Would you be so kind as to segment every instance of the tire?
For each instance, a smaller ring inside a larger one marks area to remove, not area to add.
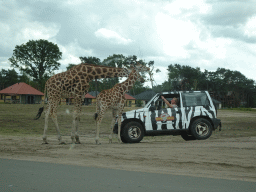
[[[121,140],[125,143],[138,143],[143,139],[144,135],[144,130],[141,124],[137,122],[133,121],[132,121],[128,123],[123,127],[123,128],[121,132]]]
[[[201,118],[194,120],[191,126],[191,129],[190,129],[192,136],[193,136],[197,139],[200,140],[204,140],[210,137],[212,133],[212,131],[213,129],[211,124],[207,119]]]
[[[182,135],[181,136],[185,141],[196,140],[196,139],[193,135],[189,135],[185,132],[180,134]]]
[[[124,136],[121,135],[121,141],[124,143],[128,143]]]

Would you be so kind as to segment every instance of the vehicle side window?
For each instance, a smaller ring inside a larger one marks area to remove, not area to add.
[[[210,104],[209,100],[206,94],[207,93],[183,93],[182,96],[183,101],[183,105],[184,107],[201,106],[209,106]]]
[[[178,94],[166,94],[164,95],[163,95],[166,100],[171,104],[171,101],[174,97],[178,100],[177,107],[180,107],[180,95]],[[158,110],[162,108],[168,108],[168,107],[167,105],[161,97],[160,95],[158,99],[156,102],[157,103],[156,105]]]

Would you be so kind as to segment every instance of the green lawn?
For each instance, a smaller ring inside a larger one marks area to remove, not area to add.
[[[44,122],[44,114],[42,114],[41,118],[37,120],[34,119],[41,105],[37,104],[32,105],[26,104],[0,104],[0,135],[36,135],[40,136],[43,134]],[[218,116],[222,121],[223,128],[221,132],[216,131],[212,137],[215,138],[229,137],[252,136],[256,136],[256,115],[255,111],[227,110],[218,110]],[[83,106],[82,111],[81,120],[79,126],[79,135],[95,134],[95,122],[93,117],[95,112],[95,106]],[[67,105],[61,105],[58,109],[58,120],[62,136],[63,135],[69,136],[71,131],[72,117],[73,106]],[[112,115],[110,109],[105,115],[103,120],[101,124],[100,133],[103,134],[110,134],[110,126]],[[48,135],[56,135],[56,131],[53,122],[49,119]],[[131,108],[125,108],[126,111],[131,110]]]
[[[41,106],[40,104],[0,104],[0,134],[4,135],[5,134],[17,135],[24,134],[28,135],[43,134],[44,124],[44,112],[38,120],[34,120],[37,114],[38,110]],[[95,106],[82,106],[82,114],[80,120],[79,126],[79,130],[80,134],[95,134],[95,126],[94,115],[96,108]],[[73,105],[60,105],[58,108],[58,121],[62,135],[70,135],[72,122],[72,117]],[[105,115],[103,120],[101,124],[101,133],[106,133],[107,135],[110,131],[110,126],[112,114],[110,109]],[[47,134],[52,135],[56,134],[55,127],[50,117],[49,120],[49,126]],[[127,108],[124,110],[131,110],[131,108]]]

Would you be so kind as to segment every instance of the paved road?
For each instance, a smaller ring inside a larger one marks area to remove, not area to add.
[[[35,191],[50,192],[54,191],[59,192],[74,192],[78,191],[95,192],[101,191],[112,192],[152,192],[160,192],[164,191],[181,192],[229,192],[255,192],[256,186],[256,182],[250,182],[236,181],[217,179],[202,178],[185,176],[179,176],[163,174],[147,173],[116,170],[99,168],[85,167],[47,163],[14,160],[0,159],[0,192],[26,192]]]

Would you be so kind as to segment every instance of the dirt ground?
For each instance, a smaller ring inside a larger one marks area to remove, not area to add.
[[[179,136],[169,136],[145,137],[140,144],[130,144],[118,143],[116,137],[112,144],[108,144],[108,135],[101,135],[101,145],[96,145],[94,141],[94,134],[82,135],[80,137],[82,144],[71,144],[70,136],[64,136],[62,139],[68,143],[65,145],[59,145],[55,135],[49,135],[49,145],[42,144],[42,136],[16,136],[0,135],[0,158],[25,160],[42,162],[57,163],[81,166],[87,166],[145,172],[192,176],[225,179],[249,181],[256,182],[256,136],[248,137],[249,136],[226,137],[222,136],[228,133],[228,127],[224,132],[215,131],[209,139],[200,141],[185,141]]]

